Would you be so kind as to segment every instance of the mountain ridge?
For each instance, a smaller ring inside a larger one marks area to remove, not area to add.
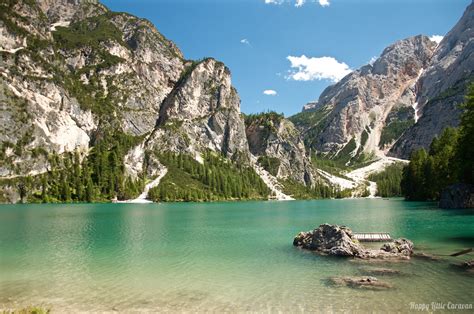
[[[381,55],[374,63],[366,65],[349,74],[340,81],[324,90],[317,101],[317,107],[312,104],[306,109],[290,118],[304,135],[305,144],[320,154],[332,159],[343,158],[340,154],[343,151],[348,162],[359,160],[370,154],[381,157],[385,155],[407,159],[413,151],[419,148],[428,148],[434,137],[440,135],[444,128],[458,126],[461,112],[459,105],[463,102],[468,84],[473,79],[474,59],[473,55],[474,47],[474,3],[470,3],[459,21],[438,45],[422,34],[396,42],[383,50]]]
[[[208,156],[210,152],[255,171],[259,170],[249,150],[244,121],[240,111],[240,99],[236,90],[232,85],[230,70],[222,63],[210,57],[199,61],[187,60],[177,46],[161,34],[152,23],[129,14],[112,12],[97,1],[10,0],[2,5],[0,32],[4,35],[1,44],[2,55],[0,88],[4,91],[3,123],[0,136],[2,157],[0,172],[3,198],[15,202],[24,197],[18,191],[18,184],[30,187],[27,194],[40,193],[81,200],[78,186],[63,180],[74,180],[69,168],[72,164],[78,168],[75,174],[89,172],[83,179],[93,197],[121,198],[138,196],[139,189],[163,169],[162,158],[173,164],[173,157],[161,155],[165,151],[193,156],[198,163],[210,163],[219,168],[223,163]],[[230,192],[222,181],[222,186],[215,187],[208,198],[225,197]],[[243,194],[232,191],[233,195],[258,195],[248,191]],[[289,166],[283,177],[297,170]],[[254,175],[248,174],[249,180],[255,180]],[[277,195],[285,195],[275,187]],[[247,183],[232,182],[232,186]],[[62,175],[56,178],[55,170]],[[223,180],[220,174],[215,180]]]

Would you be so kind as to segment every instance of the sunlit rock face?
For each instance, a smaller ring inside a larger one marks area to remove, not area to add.
[[[381,134],[389,114],[393,111],[403,107],[411,107],[415,101],[415,84],[421,72],[428,64],[436,48],[436,43],[432,42],[428,37],[420,35],[399,41],[386,48],[378,59],[373,63],[365,66],[349,74],[336,84],[327,88],[321,95],[316,105],[310,106],[307,114],[317,117],[314,122],[308,124],[295,122],[305,135],[305,142],[311,147],[321,152],[336,156],[350,141],[354,143],[348,152],[354,156],[363,152],[369,153],[374,152],[378,153],[381,149],[379,145]]]
[[[236,90],[231,83],[230,71],[224,64],[213,59],[207,59],[193,64],[188,64],[183,76],[163,102],[157,126],[148,142],[149,148],[164,148],[171,151],[192,153],[192,155],[209,150],[221,153],[229,158],[249,161],[249,152],[247,140],[245,134],[245,126],[240,111],[240,100]]]
[[[386,154],[397,157],[409,158],[411,152],[422,147],[428,148],[433,138],[441,133],[444,128],[458,125],[461,112],[459,105],[464,101],[467,85],[473,80],[474,59],[473,55],[474,4],[470,4],[461,19],[439,44],[422,35],[401,40],[386,48],[380,57],[373,62],[349,74],[338,83],[327,88],[321,95],[318,101],[305,106],[303,112],[291,118],[297,127],[303,134],[306,145],[332,158],[345,157],[350,160],[359,157],[362,153],[379,155]]]

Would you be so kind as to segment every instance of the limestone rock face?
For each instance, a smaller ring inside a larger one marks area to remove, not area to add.
[[[307,156],[305,146],[301,139],[298,131],[290,121],[282,117],[272,116],[272,114],[263,114],[258,117],[246,119],[246,133],[251,153],[256,156],[261,160],[273,160],[276,164],[273,169],[269,169],[275,177],[283,179],[290,179],[309,186],[313,184],[313,171],[310,160]]]
[[[421,148],[428,148],[434,137],[440,134],[444,128],[459,126],[461,110],[458,105],[463,103],[468,83],[472,81],[474,76],[474,3],[469,5],[461,19],[447,35],[443,38],[431,60],[429,65],[420,77],[417,84],[417,113],[420,117],[416,124],[406,131],[391,149],[390,154],[399,157],[408,158],[412,151]]]
[[[306,111],[313,111],[318,109],[319,108],[319,104],[318,101],[313,101],[311,102],[310,102],[303,106],[302,110],[303,112]]]
[[[247,140],[245,136],[245,125],[240,113],[240,100],[236,91],[231,84],[230,70],[223,64],[213,59],[207,59],[194,65],[188,65],[188,73],[180,81],[164,101],[161,109],[157,127],[148,142],[150,148],[157,147],[178,152],[186,152],[194,154],[208,150],[219,152],[229,158],[249,160],[249,152]]]
[[[303,108],[303,112],[289,118],[303,134],[306,145],[332,158],[348,156],[347,161],[364,153],[387,154],[391,156],[408,159],[412,151],[421,148],[428,148],[434,137],[438,135],[448,126],[455,127],[459,125],[461,110],[459,106],[464,100],[468,84],[474,79],[474,4],[470,4],[461,19],[438,45],[425,36],[416,36],[399,41],[386,48],[380,57],[372,63],[350,73],[339,82],[323,91],[317,103],[310,103]],[[399,116],[403,113],[404,119],[394,121],[392,116]]]
[[[113,13],[96,1],[66,0],[53,1],[40,0],[36,1],[18,1],[1,4],[2,19],[8,19],[7,23],[0,23],[2,61],[0,65],[0,82],[2,109],[2,123],[0,127],[0,140],[3,144],[8,161],[0,164],[0,176],[9,177],[28,174],[33,175],[46,171],[47,165],[46,154],[54,152],[59,154],[76,150],[87,153],[90,145],[107,130],[113,130],[134,136],[145,136],[153,131],[160,113],[161,103],[173,89],[184,69],[183,55],[174,44],[162,36],[150,22],[125,13]]]

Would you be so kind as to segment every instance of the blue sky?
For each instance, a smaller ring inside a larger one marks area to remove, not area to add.
[[[114,11],[123,11],[151,20],[160,32],[177,44],[187,59],[199,59],[205,57],[213,57],[225,63],[231,70],[233,83],[239,93],[242,103],[241,108],[244,113],[252,113],[271,110],[283,113],[287,116],[297,113],[306,102],[318,99],[321,92],[344,74],[367,63],[375,56],[379,56],[384,48],[397,40],[420,34],[433,35],[445,35],[455,24],[471,1],[467,0],[103,0],[104,4]]]

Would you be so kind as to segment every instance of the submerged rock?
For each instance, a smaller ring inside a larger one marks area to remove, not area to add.
[[[413,256],[415,258],[422,259],[430,261],[438,261],[443,260],[440,257],[430,254],[422,252],[416,252],[418,253],[414,253]]]
[[[464,270],[470,273],[474,273],[474,260],[469,260],[471,261],[461,262],[463,263],[452,264],[452,266],[462,270]]]
[[[386,276],[395,275],[400,275],[403,273],[399,270],[386,268],[365,268],[361,270],[363,271],[362,272],[367,274],[374,275]]]
[[[330,284],[337,286],[345,286],[353,288],[359,288],[377,290],[382,290],[389,289],[393,287],[391,284],[381,281],[379,281],[376,277],[366,276],[361,277],[332,277],[328,280]]]
[[[406,239],[398,239],[393,242],[385,243],[380,250],[364,248],[354,236],[352,230],[346,226],[342,226],[326,224],[322,224],[317,228],[312,231],[305,232],[301,232],[294,238],[293,245],[301,248],[335,256],[342,256],[355,257],[365,259],[387,259],[391,258],[402,259],[408,259],[413,252],[413,243]]]

